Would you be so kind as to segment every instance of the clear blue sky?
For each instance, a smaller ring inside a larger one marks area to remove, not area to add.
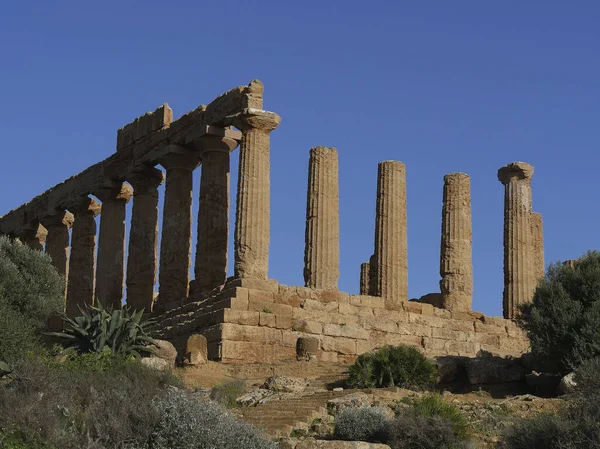
[[[372,254],[377,162],[394,158],[407,164],[410,297],[438,290],[441,207],[443,175],[458,170],[471,175],[473,224],[474,308],[489,314],[501,314],[503,190],[495,175],[499,166],[519,159],[534,164],[533,194],[534,210],[544,215],[546,262],[576,257],[596,245],[600,236],[599,130],[600,84],[600,6],[599,2],[521,1],[485,2],[300,1],[140,2],[24,1],[5,2],[0,13],[0,133],[2,137],[0,215],[114,152],[116,129],[167,101],[177,117],[231,88],[257,78],[265,83],[265,108],[283,116],[281,127],[272,134],[272,230],[270,276],[285,284],[302,285],[302,276],[308,151],[313,145],[337,146],[340,159],[341,232],[341,290],[358,292],[359,265]],[[233,191],[237,174],[237,151],[232,161]]]

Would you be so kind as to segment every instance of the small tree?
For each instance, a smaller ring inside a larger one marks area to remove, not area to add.
[[[550,266],[546,276],[540,283],[534,295],[532,303],[522,306],[520,321],[530,340],[533,354],[544,363],[545,370],[561,373],[565,373],[577,367],[584,361],[600,355],[600,251],[590,251],[574,264],[557,263]]]
[[[43,253],[29,248],[4,236],[0,236],[0,360],[12,362],[38,347],[37,331],[45,326],[48,318],[62,312],[64,305],[64,297],[63,292],[64,280],[52,265],[50,257]]]

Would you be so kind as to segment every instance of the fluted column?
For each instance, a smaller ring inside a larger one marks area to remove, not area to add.
[[[532,212],[531,217],[532,240],[533,250],[534,275],[536,282],[536,288],[538,282],[545,277],[545,261],[544,250],[543,227],[543,222],[541,214],[536,212]]]
[[[376,218],[375,243],[375,258],[376,264],[375,295],[385,298],[387,308],[396,308],[403,302],[408,300],[408,267],[406,201],[406,176],[405,165],[398,161],[384,161],[379,163],[378,172]]]
[[[93,304],[94,295],[96,234],[96,226],[95,217],[101,212],[101,205],[94,200],[86,197],[68,209],[74,214],[74,220],[71,239],[71,250],[69,264],[66,313],[69,318],[80,314],[79,307]]]
[[[470,179],[468,175],[463,173],[452,173],[444,176],[440,270],[441,279],[440,284],[442,303],[442,308],[457,311],[470,311],[472,304],[473,281],[472,272],[472,226],[470,188]]]
[[[120,308],[123,295],[125,248],[125,227],[126,205],[133,193],[132,186],[119,182],[118,185],[96,192],[96,196],[102,201],[102,213],[100,217],[100,226],[98,246],[95,297],[96,303],[101,303],[104,307]]]
[[[136,310],[152,311],[158,259],[158,186],[162,184],[164,176],[162,171],[154,168],[150,168],[142,172],[133,173],[126,178],[134,188],[127,263],[126,291],[127,305]]]
[[[505,187],[504,204],[504,280],[503,309],[505,318],[514,318],[518,316],[520,304],[531,302],[536,282],[533,266],[533,252],[531,227],[532,199],[530,182],[535,168],[524,162],[513,162],[499,169],[498,178]]]
[[[51,257],[52,264],[65,279],[65,295],[66,293],[66,282],[68,275],[69,251],[69,229],[73,226],[74,218],[70,212],[63,211],[55,215],[46,217],[41,221],[48,233],[46,239],[45,252]]]
[[[179,301],[188,296],[190,259],[191,255],[192,205],[192,172],[199,164],[199,160],[196,156],[189,154],[176,154],[172,153],[162,158],[160,162],[166,170],[165,198],[164,198],[159,275],[159,296],[158,300],[162,306],[174,301]]]
[[[310,150],[307,198],[304,268],[304,278],[306,287],[328,290],[337,290],[339,275],[339,193],[338,170],[338,155],[336,149],[319,146]]]
[[[370,270],[371,270],[369,262],[363,262],[360,267],[360,295],[369,295],[370,289]]]
[[[243,136],[240,148],[236,207],[235,244],[235,276],[239,278],[245,278],[268,279],[268,263],[270,236],[270,138],[269,133],[279,125],[281,118],[275,113],[257,109],[246,109],[233,119],[233,124],[242,131]]]
[[[227,259],[229,224],[230,192],[230,152],[237,147],[242,134],[238,131],[207,126],[203,134],[193,141],[195,149],[199,151],[202,159],[197,232],[197,243],[195,257],[194,272],[195,278],[191,285],[191,294],[203,295],[217,287],[224,284],[227,276]]]
[[[37,223],[32,224],[32,227],[21,232],[19,236],[19,240],[24,244],[32,249],[40,251],[44,251],[44,244],[46,240],[47,236],[47,231],[45,227],[36,222]]]

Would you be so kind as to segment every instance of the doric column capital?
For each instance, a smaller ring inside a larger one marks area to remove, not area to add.
[[[73,214],[67,211],[60,211],[54,215],[43,217],[40,221],[44,227],[48,229],[52,227],[59,226],[66,226],[69,230],[73,224],[74,218]]]
[[[241,112],[227,118],[226,123],[231,124],[243,131],[254,129],[261,130],[267,133],[269,133],[278,127],[281,121],[281,117],[274,112],[266,111],[261,109],[247,108]]]
[[[501,183],[505,185],[514,180],[531,180],[534,172],[534,167],[526,162],[512,162],[503,167],[498,170],[498,178]]]
[[[155,168],[147,168],[146,170],[133,172],[127,175],[126,180],[133,186],[134,194],[147,191],[150,189],[157,189],[164,181],[164,172]]]
[[[32,248],[32,242],[37,242],[41,245],[45,242],[48,232],[46,228],[38,222],[34,222],[27,228],[22,230],[18,238]]]
[[[127,203],[133,195],[133,188],[129,184],[116,182],[114,184],[108,185],[95,192],[95,196],[97,196],[103,203],[108,202],[121,200]]]
[[[226,128],[222,128],[210,125],[204,125],[188,135],[185,142],[190,145],[193,149],[198,150],[203,154],[210,151],[231,152],[237,147],[242,137],[242,133],[229,127]]]
[[[190,154],[170,153],[160,158],[159,162],[165,169],[169,170],[176,169],[180,169],[192,171],[200,165],[200,160],[198,155]]]
[[[84,197],[80,199],[72,202],[69,207],[69,210],[73,212],[75,215],[87,212],[91,213],[95,217],[101,213],[102,205],[90,197]]]

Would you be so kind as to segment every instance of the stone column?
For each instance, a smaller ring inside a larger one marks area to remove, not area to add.
[[[24,229],[19,236],[19,240],[24,244],[32,249],[40,251],[44,251],[44,244],[46,240],[47,236],[47,231],[44,226],[43,226],[38,223],[34,223],[30,229]]]
[[[470,311],[472,304],[473,281],[472,274],[472,228],[470,186],[470,179],[468,175],[463,173],[452,173],[444,176],[440,270],[441,279],[440,283],[442,308],[457,311]]]
[[[87,197],[68,209],[74,213],[74,222],[72,232],[68,277],[66,314],[70,317],[80,315],[79,307],[83,308],[86,304],[93,305],[94,293],[95,257],[96,241],[96,226],[95,217],[101,212],[101,206],[93,199]]]
[[[504,278],[503,309],[505,318],[514,318],[518,316],[520,304],[531,302],[536,283],[533,265],[533,254],[531,224],[531,180],[534,170],[532,166],[524,162],[513,162],[499,169],[498,178],[505,187],[504,206]]]
[[[543,222],[541,214],[532,211],[531,219],[532,239],[533,250],[534,274],[536,282],[536,287],[538,282],[545,277],[545,263],[544,250],[543,227]]]
[[[281,118],[275,113],[257,109],[246,109],[233,119],[233,124],[242,131],[243,136],[240,148],[236,207],[235,242],[235,277],[240,278],[252,278],[264,280],[268,279],[268,264],[270,233],[270,138],[269,133],[279,125]]]
[[[68,274],[69,250],[69,229],[73,226],[74,218],[70,212],[64,211],[55,215],[46,217],[40,221],[48,231],[46,241],[45,252],[51,257],[52,264],[65,279],[65,294],[66,292],[66,281]]]
[[[360,267],[360,295],[369,295],[370,291],[370,270],[371,270],[369,262],[363,262]]]
[[[191,254],[192,202],[192,172],[199,164],[199,159],[191,154],[177,154],[173,153],[162,158],[160,162],[166,170],[166,180],[162,227],[159,278],[159,297],[160,307],[170,302],[183,300],[188,295],[190,259]]]
[[[134,188],[127,263],[126,291],[127,305],[136,310],[152,311],[158,256],[158,186],[162,184],[164,176],[162,171],[154,168],[150,168],[145,171],[132,173],[127,178]]]
[[[376,218],[375,243],[375,252],[374,257],[376,264],[375,294],[386,299],[386,308],[398,308],[402,302],[408,301],[408,281],[406,195],[406,174],[405,165],[398,161],[384,161],[379,163],[378,172]]]
[[[224,284],[227,276],[227,259],[229,224],[230,170],[230,152],[236,148],[241,135],[238,131],[207,126],[202,136],[194,140],[194,146],[200,153],[202,159],[197,232],[197,241],[194,270],[195,279],[191,284],[191,293],[203,295],[217,287]]]
[[[305,238],[304,274],[305,286],[318,289],[331,290],[338,290],[339,268],[339,207],[338,154],[335,148],[320,147],[310,149],[307,197],[306,227]]]
[[[125,229],[126,205],[133,193],[132,187],[127,184],[119,183],[113,187],[96,192],[96,196],[102,201],[102,213],[100,217],[100,225],[97,260],[96,284],[95,289],[95,301],[106,307],[121,308],[123,293],[125,246]]]

